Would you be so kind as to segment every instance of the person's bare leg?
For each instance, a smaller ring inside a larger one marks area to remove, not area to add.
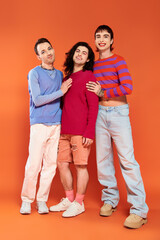
[[[60,175],[61,182],[64,188],[66,196],[66,198],[64,198],[56,205],[54,205],[50,207],[50,211],[55,212],[64,211],[68,209],[71,204],[74,200],[73,183],[73,179],[72,174],[70,170],[69,163],[65,162],[58,162],[58,167]]]
[[[58,167],[60,175],[61,182],[63,186],[65,191],[69,191],[73,190],[73,179],[72,174],[70,169],[69,164],[68,162],[58,162]]]
[[[75,201],[76,201],[81,204],[82,204],[82,203],[84,199],[85,193],[86,191],[89,178],[88,170],[87,169],[87,165],[76,165],[77,175],[77,191]]]
[[[77,193],[80,194],[85,194],[87,186],[89,180],[89,176],[87,168],[87,165],[76,165],[77,175]]]
[[[88,170],[86,165],[75,165],[77,172],[77,191],[75,200],[69,207],[62,215],[64,217],[73,217],[78,215],[84,212],[85,210],[84,204],[83,202],[87,186],[89,178]]]

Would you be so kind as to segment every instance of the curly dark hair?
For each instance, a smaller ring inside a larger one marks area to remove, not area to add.
[[[87,48],[88,50],[88,57],[89,61],[85,63],[84,68],[83,66],[83,71],[88,70],[94,71],[93,70],[93,68],[95,57],[94,53],[92,49],[89,45],[88,43],[84,42],[79,42],[77,43],[71,48],[69,52],[66,53],[66,59],[63,66],[64,66],[64,71],[67,76],[68,76],[73,73],[74,64],[73,59],[74,54],[76,50],[79,46],[83,46]]]

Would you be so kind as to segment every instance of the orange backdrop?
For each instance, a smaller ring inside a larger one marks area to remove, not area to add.
[[[49,39],[55,48],[56,56],[55,67],[62,70],[65,54],[77,41],[87,41],[95,50],[93,33],[99,24],[106,24],[112,27],[115,35],[114,44],[115,52],[123,56],[126,60],[133,79],[134,86],[134,90],[132,95],[127,98],[130,104],[130,113],[136,158],[140,165],[147,195],[147,202],[151,210],[159,208],[157,201],[160,196],[159,169],[160,169],[159,146],[159,138],[160,134],[159,119],[160,84],[159,77],[159,52],[160,34],[159,27],[160,19],[159,15],[160,7],[160,0],[117,0],[111,1],[103,0],[95,2],[83,0],[79,1],[71,0],[66,1],[64,0],[55,1],[49,0],[29,0],[25,2],[20,0],[10,1],[6,1],[1,2],[0,26],[1,32],[0,51],[1,61],[0,65],[1,71],[0,77],[1,91],[0,97],[1,107],[0,128],[1,138],[0,143],[1,149],[0,166],[0,188],[1,200],[11,199],[13,201],[20,203],[20,195],[24,174],[24,169],[28,154],[29,130],[29,101],[27,75],[30,69],[39,64],[33,49],[36,40],[41,37],[45,37]],[[93,146],[89,166],[90,180],[86,198],[96,200],[98,205],[98,209],[100,205],[100,187],[97,181],[95,157],[95,146]],[[115,162],[121,197],[120,205],[126,204],[126,192],[124,183],[119,168],[117,156]],[[64,194],[57,174],[51,189],[50,199],[59,198]]]

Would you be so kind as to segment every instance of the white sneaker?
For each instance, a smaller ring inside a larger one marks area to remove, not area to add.
[[[84,204],[82,201],[82,205],[75,201],[73,202],[72,202],[68,209],[62,214],[62,217],[73,217],[78,215],[84,212],[85,211]]]
[[[37,201],[37,205],[38,213],[41,214],[45,214],[49,213],[49,210],[47,206],[45,201]]]
[[[59,204],[51,206],[49,210],[53,212],[56,212],[63,211],[67,210],[69,206],[70,206],[72,202],[70,202],[68,198],[62,198]]]
[[[30,202],[22,201],[22,204],[20,209],[20,213],[23,214],[30,214],[31,212],[31,203]]]

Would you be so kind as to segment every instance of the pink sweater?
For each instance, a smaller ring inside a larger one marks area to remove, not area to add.
[[[89,70],[83,71],[82,70],[77,72],[73,73],[68,77],[64,78],[63,82],[69,78],[69,77],[72,78],[72,85],[68,92],[65,94],[64,98],[62,114],[61,127],[61,134],[81,135],[87,138],[94,139],[95,131],[95,126],[98,110],[98,98],[95,93],[89,92],[86,88],[86,84],[88,81],[92,81],[96,82],[96,79],[92,72],[93,71],[87,71]]]

